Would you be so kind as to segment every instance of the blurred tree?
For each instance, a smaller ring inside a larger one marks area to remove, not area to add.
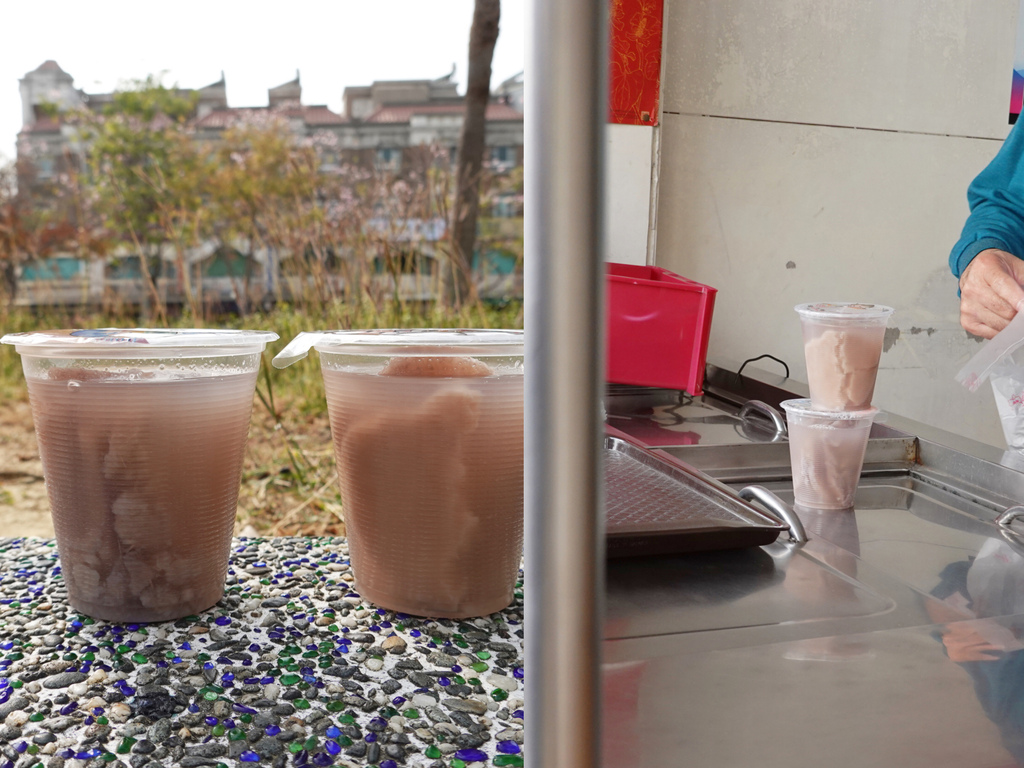
[[[256,112],[225,131],[216,149],[210,178],[211,210],[215,223],[212,230],[224,253],[239,255],[244,261],[243,284],[236,288],[240,312],[246,313],[254,296],[252,281],[257,252],[261,248],[290,253],[296,260],[310,254],[313,275],[322,279],[323,254],[327,248],[323,225],[324,213],[321,202],[325,197],[325,178],[320,175],[318,155],[313,147],[295,142],[285,118],[271,112]]]
[[[474,14],[470,35],[466,108],[461,131],[458,155],[455,201],[451,213],[451,263],[446,275],[446,302],[455,309],[476,298],[472,276],[472,262],[476,236],[482,166],[485,147],[485,112],[489,101],[492,57],[499,30],[500,0],[475,0]]]
[[[28,261],[46,257],[75,238],[76,229],[67,219],[50,209],[40,209],[33,206],[19,193],[16,167],[13,163],[0,166],[0,288],[5,296],[8,309],[13,305],[17,297],[19,267]]]
[[[197,95],[166,88],[153,75],[115,93],[112,102],[101,114],[85,113],[79,116],[80,131],[85,142],[90,183],[95,188],[97,205],[115,239],[140,257],[141,270],[154,308],[161,317],[166,313],[154,279],[154,268],[159,269],[161,248],[166,244],[172,246],[177,266],[176,277],[193,314],[202,314],[201,297],[194,292],[186,253],[202,240],[206,221],[203,183],[209,176],[208,160],[188,131],[187,120],[194,114]]]

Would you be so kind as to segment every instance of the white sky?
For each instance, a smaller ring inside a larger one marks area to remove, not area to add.
[[[21,104],[18,80],[50,58],[75,79],[75,87],[90,93],[109,92],[125,81],[163,73],[163,85],[197,88],[217,81],[225,73],[229,106],[266,106],[268,89],[291,80],[300,69],[304,104],[325,104],[340,113],[343,88],[388,79],[431,79],[448,74],[454,62],[460,92],[464,92],[473,0],[178,0],[172,4],[131,0],[49,0],[42,2],[0,0],[0,162],[13,158],[16,136],[21,127]],[[492,87],[523,69],[525,50],[525,0],[502,0],[500,29],[492,66]]]

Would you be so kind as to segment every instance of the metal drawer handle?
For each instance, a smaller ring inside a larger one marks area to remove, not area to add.
[[[790,539],[799,544],[804,544],[809,540],[802,523],[796,513],[784,503],[775,495],[762,486],[753,485],[742,488],[737,494],[746,501],[758,501],[788,526]]]
[[[739,416],[740,420],[746,421],[751,413],[757,413],[766,416],[772,423],[777,433],[783,435],[787,435],[787,429],[786,424],[779,411],[766,403],[758,400],[747,400],[740,409]]]
[[[996,523],[1001,526],[1008,528],[1013,521],[1019,517],[1024,516],[1024,505],[1018,505],[1007,508],[996,518]]]

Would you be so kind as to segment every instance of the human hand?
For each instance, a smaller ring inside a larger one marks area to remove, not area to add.
[[[986,249],[975,256],[960,277],[960,323],[967,332],[988,339],[992,338],[1010,322],[1016,313],[1018,304],[1024,300],[1024,261],[1007,252],[996,249]]]

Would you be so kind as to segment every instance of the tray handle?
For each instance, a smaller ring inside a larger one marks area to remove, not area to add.
[[[809,539],[799,518],[794,511],[781,501],[777,496],[761,486],[751,485],[741,489],[737,494],[746,501],[757,501],[788,526],[790,539],[798,544],[805,544]]]
[[[767,417],[771,422],[777,434],[783,436],[787,436],[787,426],[782,416],[777,409],[760,400],[748,400],[742,406],[739,413],[739,417],[741,421],[746,421],[753,412]]]

